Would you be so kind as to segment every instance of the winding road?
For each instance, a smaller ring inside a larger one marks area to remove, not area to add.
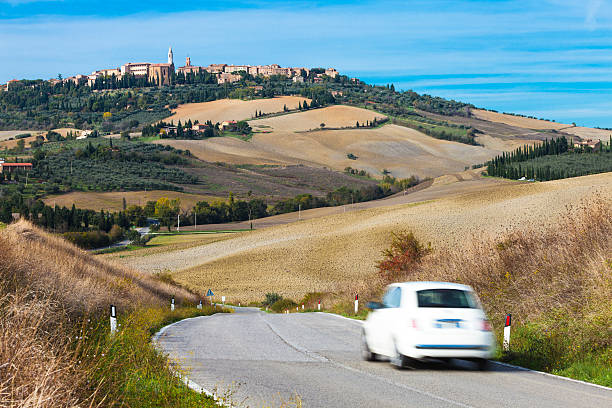
[[[234,314],[219,314],[182,321],[167,327],[157,339],[157,345],[185,370],[190,372],[189,379],[209,390],[217,389],[221,394],[228,389],[232,390],[232,401],[238,405],[251,407],[278,406],[298,396],[304,407],[597,407],[612,406],[612,390],[494,363],[488,372],[478,372],[469,363],[459,361],[449,365],[431,363],[415,370],[396,370],[387,362],[365,362],[360,357],[360,322],[325,313],[268,314],[253,308],[237,308]]]

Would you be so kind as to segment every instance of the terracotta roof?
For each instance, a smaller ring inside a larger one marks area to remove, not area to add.
[[[0,166],[7,167],[14,167],[27,166],[31,167],[32,165],[32,163],[0,163]]]

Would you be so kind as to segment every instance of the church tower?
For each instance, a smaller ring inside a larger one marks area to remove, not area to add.
[[[173,54],[172,49],[170,46],[168,53],[168,64],[173,64]]]

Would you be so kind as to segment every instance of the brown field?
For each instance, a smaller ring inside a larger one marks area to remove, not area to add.
[[[139,258],[161,253],[174,252],[194,247],[213,243],[225,240],[233,237],[237,233],[212,233],[208,234],[171,235],[159,235],[155,236],[149,241],[145,247],[129,251],[123,251],[112,253],[96,255],[96,257],[108,260],[121,260],[132,257]]]
[[[567,127],[562,130],[563,132],[578,136],[583,139],[598,139],[604,142],[609,142],[612,131],[601,129],[582,127]]]
[[[574,135],[584,139],[598,139],[605,142],[609,140],[610,136],[612,135],[612,131],[601,129],[577,126],[559,123],[504,114],[482,110],[475,109],[471,111],[474,117],[483,120],[491,122],[502,123],[507,125],[525,129],[544,130],[556,130],[570,135]],[[547,135],[552,138],[555,135]]]
[[[484,162],[500,152],[484,148],[432,138],[415,130],[395,125],[387,125],[374,129],[333,130],[299,133],[284,131],[255,135],[252,140],[253,145],[304,161],[312,162],[341,171],[348,166],[369,172],[373,177],[381,177],[383,168],[389,170],[393,176],[404,178],[414,175],[421,177],[434,177],[444,174],[463,171],[466,166]],[[356,155],[356,160],[347,159],[349,153]]]
[[[282,112],[284,104],[290,109],[294,109],[298,107],[298,103],[309,99],[301,97],[291,96],[282,96],[268,99],[258,99],[246,101],[235,99],[225,99],[208,102],[198,103],[184,104],[173,110],[173,115],[163,120],[178,122],[178,120],[185,121],[189,119],[204,122],[210,120],[214,123],[233,120],[248,120],[252,118],[257,110],[266,114],[271,113]]]
[[[155,201],[162,197],[167,197],[172,199],[179,198],[181,203],[181,208],[186,209],[191,208],[199,201],[213,201],[224,200],[225,198],[203,195],[178,192],[174,191],[154,190],[150,191],[103,192],[81,192],[77,191],[59,195],[50,195],[43,200],[48,205],[52,205],[65,206],[69,208],[74,204],[79,208],[110,211],[119,211],[123,209],[123,198],[125,198],[128,205],[137,205],[144,206],[147,201]]]
[[[389,170],[393,176],[403,178],[415,175],[422,177],[434,177],[444,174],[463,171],[465,167],[484,162],[504,150],[509,150],[527,141],[507,141],[490,137],[486,140],[490,147],[474,146],[432,138],[415,130],[394,125],[387,125],[373,129],[307,130],[320,128],[320,124],[335,128],[355,126],[355,122],[365,123],[381,116],[369,110],[345,106],[332,106],[326,108],[268,118],[249,121],[254,130],[269,130],[271,133],[255,133],[249,142],[233,138],[213,138],[206,140],[185,141],[164,139],[154,142],[188,150],[199,159],[210,162],[222,162],[234,164],[302,164],[310,166],[325,167],[342,171],[348,166],[369,172],[374,177],[381,177],[383,168]],[[347,159],[349,152],[357,156],[356,160]]]
[[[0,144],[0,148],[5,149],[3,148],[11,149],[16,147],[17,145],[18,139],[13,139],[15,140],[9,140],[1,141]],[[29,137],[21,139],[25,141],[25,147],[29,147],[31,142],[36,140],[36,136],[31,136]]]
[[[250,121],[249,124],[255,129],[259,128],[269,130],[276,132],[291,132],[311,130],[320,128],[320,124],[324,123],[326,128],[355,127],[357,121],[363,125],[368,121],[372,121],[376,118],[383,119],[387,117],[372,111],[360,108],[342,105],[334,105],[325,108],[309,110],[302,112],[268,118],[258,119]]]
[[[505,183],[462,194],[455,194],[425,202],[374,208],[331,215],[239,234],[234,238],[173,253],[167,253],[129,260],[128,264],[141,270],[154,271],[160,268],[168,268],[174,271],[173,277],[189,287],[200,289],[215,287],[218,293],[244,300],[261,300],[266,292],[275,291],[298,300],[307,292],[344,292],[364,290],[370,280],[375,278],[375,262],[381,258],[381,251],[389,245],[391,231],[413,230],[423,242],[431,242],[434,248],[463,243],[471,239],[489,239],[530,228],[545,228],[553,224],[567,212],[567,206],[577,206],[582,199],[595,196],[612,201],[612,172],[598,175],[540,183]]]
[[[471,112],[476,118],[493,122],[503,123],[508,125],[530,129],[544,130],[549,129],[553,129],[557,130],[566,128],[571,125],[564,124],[542,120],[523,117],[476,109],[472,109]]]
[[[219,137],[203,140],[179,140],[163,139],[152,142],[156,144],[168,145],[178,149],[189,150],[196,158],[209,162],[220,162],[234,164],[275,165],[296,164],[300,162],[294,158],[283,156],[283,155],[260,148],[249,141],[245,141],[231,137]]]
[[[9,130],[5,131],[0,131],[0,141],[4,141],[17,135],[26,133],[35,134],[40,132],[41,131],[23,130]]]
[[[52,130],[57,133],[58,133],[64,137],[66,137],[68,133],[69,132],[73,132],[73,134],[79,134],[83,131],[82,130],[74,128],[57,128]]]

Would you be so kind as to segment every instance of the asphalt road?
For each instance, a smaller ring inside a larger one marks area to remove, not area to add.
[[[189,378],[204,388],[221,392],[232,389],[232,401],[239,406],[260,407],[276,407],[298,395],[304,407],[608,407],[612,406],[612,391],[562,379],[494,364],[489,372],[479,372],[468,363],[459,361],[449,365],[431,363],[419,369],[397,370],[387,362],[365,362],[360,357],[360,323],[333,315],[320,313],[267,314],[251,308],[240,308],[233,314],[221,314],[182,321],[166,329],[158,340],[158,345],[185,369],[190,370]]]

